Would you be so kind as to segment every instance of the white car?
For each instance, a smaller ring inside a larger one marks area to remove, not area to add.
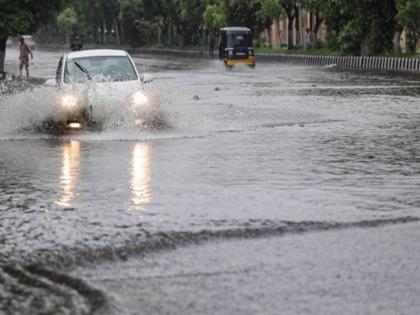
[[[100,49],[96,50],[87,50],[67,53],[63,55],[59,61],[55,79],[46,80],[46,85],[58,87],[59,94],[58,101],[58,114],[54,118],[55,127],[76,129],[85,128],[100,128],[106,123],[117,123],[124,120],[137,125],[142,125],[147,122],[151,113],[149,97],[145,95],[144,84],[153,81],[152,76],[146,74],[140,75],[131,57],[126,51],[118,50]]]

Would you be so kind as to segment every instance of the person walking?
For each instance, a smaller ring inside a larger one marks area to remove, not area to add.
[[[22,76],[22,70],[25,65],[26,72],[26,76],[29,77],[29,56],[30,54],[32,60],[33,58],[33,54],[31,50],[27,44],[26,44],[24,39],[22,36],[19,40],[20,42],[19,49],[20,53],[19,57],[20,61],[19,68],[20,72],[20,76]]]

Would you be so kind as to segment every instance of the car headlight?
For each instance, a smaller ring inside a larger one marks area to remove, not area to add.
[[[147,105],[149,103],[149,99],[148,98],[143,92],[139,91],[135,93],[130,97],[130,104],[136,107]]]
[[[73,108],[77,106],[78,104],[78,99],[75,95],[71,94],[67,94],[63,96],[61,102],[62,106],[66,108]]]

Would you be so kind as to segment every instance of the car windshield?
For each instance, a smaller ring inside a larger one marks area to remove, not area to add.
[[[91,57],[86,57],[67,60],[65,71],[65,77],[64,79],[66,83],[71,82],[76,82],[80,83],[84,82],[88,79],[93,79],[96,81],[126,81],[137,80],[137,75],[133,66],[130,60],[127,56],[95,56]]]

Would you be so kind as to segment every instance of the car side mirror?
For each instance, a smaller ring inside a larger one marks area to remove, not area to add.
[[[56,80],[54,79],[49,79],[45,81],[44,85],[47,86],[52,87],[56,87],[57,85]]]
[[[150,74],[145,73],[147,74],[142,74],[141,79],[142,82],[145,83],[149,83],[153,81],[154,79],[154,77]]]

